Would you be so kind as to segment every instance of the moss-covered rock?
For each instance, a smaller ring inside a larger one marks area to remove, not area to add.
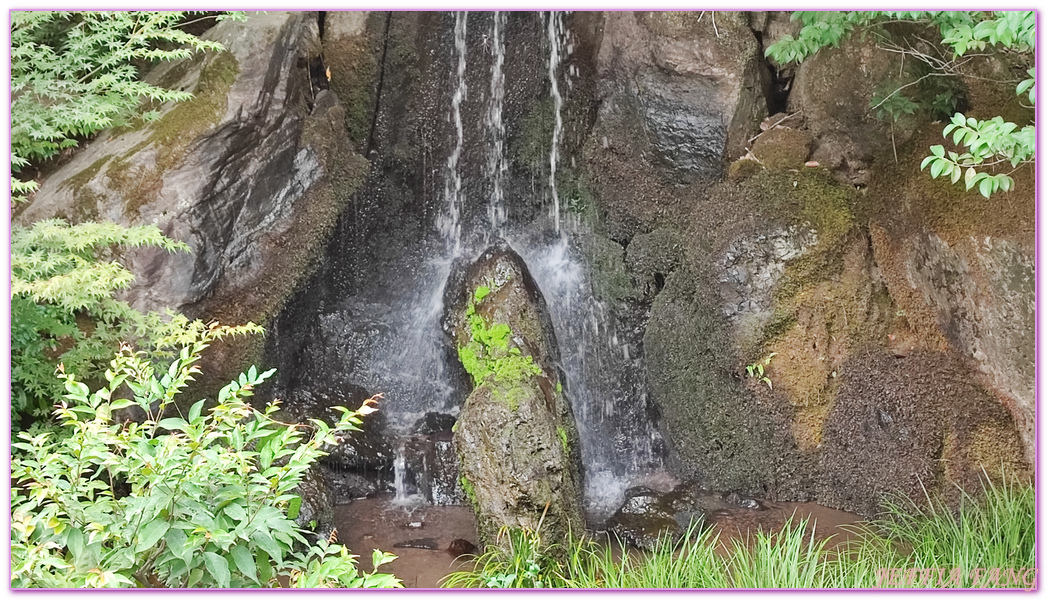
[[[522,260],[503,243],[490,248],[473,265],[460,265],[448,284],[444,329],[450,334],[462,364],[473,380],[474,388],[463,404],[454,432],[454,443],[461,465],[462,485],[476,512],[480,537],[486,542],[492,542],[501,526],[537,528],[539,521],[552,540],[582,528],[580,458],[577,430],[564,391],[555,339],[544,302]]]
[[[733,374],[735,361],[728,324],[708,283],[689,269],[680,268],[668,277],[664,289],[655,297],[644,341],[647,358],[648,379],[653,398],[661,409],[662,423],[671,441],[672,453],[676,469],[712,488],[765,493],[774,479],[775,459],[785,454],[771,418],[754,396]]]
[[[361,152],[366,149],[376,106],[380,61],[382,57],[382,40],[388,16],[378,12],[355,11],[331,11],[326,15],[323,42],[325,63],[330,70],[330,89],[336,93],[345,109],[345,126],[354,145]]]
[[[803,167],[809,156],[812,141],[809,134],[801,130],[785,127],[779,127],[763,132],[752,145],[751,153],[761,164],[771,169],[784,169],[789,168],[798,169]]]
[[[1034,304],[1035,193],[1031,167],[1025,166],[1015,171],[1016,190],[986,198],[943,180],[934,180],[918,169],[928,145],[939,142],[939,126],[931,125],[915,133],[912,144],[900,152],[900,163],[886,162],[879,165],[879,175],[867,194],[869,229],[877,263],[885,283],[912,330],[915,345],[954,353],[972,362],[1013,416],[1021,434],[1028,461],[1033,457],[1035,409]]]
[[[307,65],[318,50],[316,13],[251,14],[246,22],[223,21],[204,35],[225,44],[225,52],[201,54],[191,59],[162,65],[148,75],[149,80],[194,93],[192,100],[156,106],[159,118],[103,133],[50,176],[20,217],[25,222],[58,215],[77,219],[102,218],[130,225],[155,224],[168,236],[190,244],[193,253],[170,254],[150,248],[128,254],[128,263],[138,280],[124,297],[142,311],[170,308],[190,316],[232,324],[253,321],[263,324],[282,306],[299,280],[309,273],[337,217],[365,176],[368,162],[353,153],[344,130],[345,112],[329,90],[311,98]],[[208,352],[210,383],[217,385],[235,376],[246,363],[260,360],[262,341],[256,337],[213,345]]]
[[[969,490],[976,490],[983,472],[998,480],[1005,470],[1008,478],[1026,479],[1030,473],[1009,414],[983,389],[972,382],[962,366],[946,354],[918,351],[902,359],[875,350],[853,355],[840,370],[844,381],[825,428],[821,459],[822,477],[820,500],[825,503],[871,516],[878,512],[885,494],[901,494],[918,503],[924,502],[926,492],[938,491],[955,498],[958,484]]]

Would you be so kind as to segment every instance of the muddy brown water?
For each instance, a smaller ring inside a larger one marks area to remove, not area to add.
[[[381,567],[380,571],[393,573],[409,588],[438,588],[440,580],[454,570],[468,568],[469,563],[455,557],[447,550],[454,540],[463,539],[477,545],[478,540],[472,508],[465,506],[432,506],[424,504],[394,502],[392,493],[335,507],[335,519],[339,540],[360,556],[359,562],[362,569],[370,571],[372,550],[378,548],[397,555],[397,560]],[[710,523],[720,532],[721,549],[730,547],[732,540],[743,539],[759,530],[772,531],[779,529],[789,519],[809,519],[808,532],[812,531],[819,539],[832,535],[834,544],[852,538],[848,528],[862,521],[858,515],[810,503],[776,502],[763,501],[761,510],[727,506],[709,514]]]

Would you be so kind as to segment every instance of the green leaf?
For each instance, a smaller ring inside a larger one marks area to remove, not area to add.
[[[110,404],[110,410],[119,410],[130,407],[135,405],[135,402],[129,399],[117,399]]]
[[[193,404],[190,409],[188,414],[189,422],[194,422],[201,414],[206,400],[200,400]]]
[[[297,519],[302,503],[302,499],[300,496],[296,496],[288,502],[288,506],[287,513],[287,517],[292,520]]]
[[[204,552],[202,556],[206,569],[215,579],[218,587],[225,588],[229,587],[231,577],[228,563],[225,558],[213,552]]]
[[[247,547],[242,544],[238,544],[230,550],[230,554],[240,574],[258,583],[255,561]]]
[[[943,160],[935,160],[931,166],[931,170],[930,171],[932,178],[937,178],[942,172],[948,163]]]
[[[931,154],[942,159],[945,155],[945,150],[944,146],[940,145],[935,145],[930,147]]]
[[[172,431],[183,431],[189,426],[183,418],[175,417],[162,419],[158,424],[158,427]]]
[[[257,549],[255,556],[254,563],[258,569],[259,582],[264,584],[271,580],[273,576],[273,570],[270,561],[269,555],[263,550]]]
[[[991,194],[994,190],[993,179],[990,177],[984,177],[979,184],[979,191],[984,198],[989,198]]]
[[[139,540],[135,547],[135,552],[138,553],[153,547],[167,532],[170,527],[169,521],[158,519],[147,522],[140,532]]]
[[[243,506],[237,503],[232,503],[227,505],[223,509],[224,513],[235,521],[242,522],[247,520],[247,513]]]
[[[372,556],[372,564],[375,570],[380,566],[396,560],[397,556],[382,551],[378,549],[374,549]]]

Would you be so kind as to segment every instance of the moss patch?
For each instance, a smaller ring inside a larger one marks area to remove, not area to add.
[[[547,171],[555,119],[555,106],[552,97],[547,97],[533,105],[521,123],[519,131],[511,145],[511,156],[517,166],[534,176],[540,176]]]
[[[101,195],[90,189],[89,184],[110,159],[108,156],[104,156],[83,170],[62,182],[60,188],[69,188],[73,194],[74,202],[71,212],[71,219],[75,222],[81,222],[97,220],[99,216],[98,207],[103,199]]]
[[[192,99],[176,104],[157,121],[144,125],[151,131],[148,139],[112,161],[106,171],[111,184],[125,200],[125,214],[132,217],[145,205],[156,198],[163,187],[165,173],[178,165],[185,157],[192,142],[220,121],[227,106],[228,93],[239,72],[238,62],[230,52],[222,52],[206,59]],[[134,165],[131,159],[150,144],[157,150],[153,165]],[[195,61],[187,60],[185,70]]]
[[[899,162],[883,161],[877,163],[865,201],[870,213],[870,219],[883,223],[891,229],[907,230],[920,226],[930,229],[951,245],[970,238],[1001,237],[1020,242],[1032,251],[1035,233],[1035,173],[1032,165],[1024,165],[1014,172],[1015,188],[1012,192],[994,194],[989,200],[983,197],[975,190],[965,191],[963,185],[953,185],[946,179],[932,179],[928,170],[920,171],[920,163],[927,156],[931,145],[942,144],[951,149],[950,141],[942,138],[942,124],[937,123],[920,128],[905,147],[899,149]],[[1008,163],[1004,171],[1012,171]]]
[[[523,355],[519,347],[510,344],[513,331],[508,325],[503,323],[495,323],[488,326],[476,310],[476,304],[490,294],[490,287],[478,286],[466,310],[466,317],[469,327],[469,342],[458,347],[458,355],[463,366],[473,379],[475,388],[489,382],[492,386],[492,395],[506,400],[514,410],[518,407],[519,395],[525,393],[520,384],[525,378],[542,374],[542,368],[534,363],[531,355]]]
[[[375,107],[381,45],[374,30],[380,27],[384,29],[384,23],[374,23],[360,34],[335,37],[329,36],[323,41],[325,62],[331,71],[330,87],[337,95],[345,108],[345,125],[351,140],[357,148],[363,148],[367,141]],[[369,20],[384,19],[384,15],[371,14]]]
[[[167,145],[173,143],[178,146],[184,146],[208,129],[216,124],[224,114],[227,104],[228,93],[240,71],[238,62],[231,52],[224,51],[217,54],[204,66],[191,100],[179,103],[152,125],[149,141],[158,145]]]
[[[808,134],[800,130],[784,127],[765,131],[755,142],[751,152],[764,166],[771,169],[802,168],[810,153],[811,140]]]

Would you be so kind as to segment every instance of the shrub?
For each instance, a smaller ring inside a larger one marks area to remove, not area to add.
[[[253,367],[219,392],[216,406],[204,413],[205,400],[194,403],[186,415],[170,416],[177,396],[197,372],[200,353],[214,340],[245,329],[197,325],[195,338],[166,369],[159,369],[128,346],[123,346],[104,375],[107,385],[93,392],[73,374],[60,373],[68,393],[54,413],[63,427],[57,432],[19,433],[12,462],[12,582],[12,587],[265,587],[286,584],[297,587],[396,587],[400,583],[392,575],[377,573],[377,567],[396,557],[375,551],[373,572],[361,575],[349,550],[326,539],[310,548],[294,521],[301,499],[294,493],[304,473],[342,433],[357,430],[363,416],[375,411],[373,398],[354,411],[339,407],[342,416],[333,428],[315,419],[307,426],[274,421],[276,401],[260,412],[245,402],[274,371],[260,373]],[[119,410],[137,407],[147,415],[142,423],[116,418]]]
[[[65,392],[61,380],[54,377],[55,367],[60,363],[86,380],[101,380],[107,364],[121,341],[140,340],[149,345],[153,356],[161,356],[189,341],[196,334],[186,318],[173,315],[143,314],[113,296],[116,292],[129,286],[135,276],[112,257],[117,250],[151,246],[171,251],[188,251],[187,245],[165,238],[155,226],[125,228],[112,223],[85,223],[72,226],[58,219],[46,219],[27,228],[13,227],[11,240],[12,324],[12,423],[16,431],[31,422],[45,420],[53,409],[53,401]],[[259,328],[247,328],[239,331],[257,333]]]

